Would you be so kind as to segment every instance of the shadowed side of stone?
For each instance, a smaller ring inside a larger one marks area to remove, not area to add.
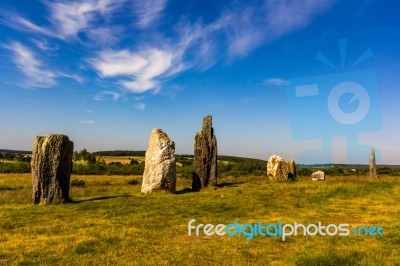
[[[195,191],[199,191],[200,189],[209,185],[213,186],[217,186],[217,142],[212,125],[212,116],[208,114],[203,120],[202,130],[196,133],[195,137],[194,152],[194,169],[192,185],[192,189]]]
[[[72,170],[73,143],[66,135],[49,135],[45,136],[40,136],[36,137],[34,144],[31,163],[32,169],[33,193],[33,200],[35,204],[42,204],[61,203],[69,201],[70,177]]]
[[[288,163],[288,169],[289,173],[288,174],[288,178],[292,180],[295,180],[297,176],[296,169],[296,165],[294,160],[290,160]]]
[[[175,152],[175,143],[160,129],[156,128],[151,131],[148,147],[145,157],[145,169],[144,171],[141,192],[145,193],[149,193],[155,190],[168,190],[175,193],[176,185],[176,164],[174,152]]]

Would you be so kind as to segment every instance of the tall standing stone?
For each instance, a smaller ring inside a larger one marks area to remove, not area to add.
[[[289,176],[289,169],[288,165],[282,157],[275,155],[273,155],[269,157],[267,164],[267,175],[270,180],[283,181],[287,181]]]
[[[377,178],[378,176],[377,177],[376,167],[375,152],[373,148],[371,148],[369,162],[369,174],[370,178]]]
[[[174,142],[160,129],[154,128],[151,133],[148,146],[145,157],[145,167],[142,184],[141,192],[148,193],[157,190],[168,190],[175,193],[176,187],[176,175],[175,146]]]
[[[200,189],[209,185],[213,186],[217,186],[217,142],[212,125],[212,117],[213,116],[209,115],[205,117],[204,116],[203,121],[202,130],[196,133],[195,137],[194,152],[194,168],[192,185],[192,189],[196,191],[200,190]]]
[[[294,160],[290,160],[288,164],[288,178],[293,180],[296,179],[297,174],[296,171],[296,165]]]
[[[34,144],[31,163],[32,169],[33,191],[33,199],[35,204],[42,204],[61,203],[69,201],[70,177],[72,169],[73,143],[66,135],[49,135],[45,136],[40,136],[36,137]]]

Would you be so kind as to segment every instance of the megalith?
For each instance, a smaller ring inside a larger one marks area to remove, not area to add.
[[[311,180],[314,181],[320,181],[325,180],[325,173],[322,171],[316,171],[312,173],[311,176]]]
[[[145,156],[145,169],[143,174],[143,178],[141,192],[148,193],[158,190],[168,190],[174,193],[176,189],[176,171],[175,148],[174,142],[160,129],[154,128],[151,133],[148,146]]]
[[[45,136],[37,136],[34,143],[31,165],[32,170],[33,192],[33,200],[35,204],[42,204],[61,203],[69,201],[70,179],[72,168],[73,142],[65,135],[60,135],[53,134]]]
[[[369,177],[371,178],[375,178],[379,177],[377,175],[376,167],[375,152],[373,148],[371,148],[369,162]]]
[[[292,180],[296,179],[297,175],[296,169],[296,165],[294,160],[289,160],[288,167],[288,178]]]
[[[194,166],[192,186],[192,190],[197,191],[204,187],[211,186],[217,186],[217,140],[214,134],[214,130],[212,126],[212,117],[213,116],[209,115],[203,118],[202,130],[196,133],[195,137],[194,152],[194,161],[193,166]]]
[[[271,155],[268,160],[267,165],[267,175],[270,180],[281,181],[287,181],[289,177],[289,167],[287,163],[286,163],[284,159],[277,155]]]

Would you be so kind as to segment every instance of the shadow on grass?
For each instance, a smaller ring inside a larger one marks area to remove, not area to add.
[[[246,182],[225,182],[221,183],[216,185],[218,186],[212,188],[217,189],[218,189],[226,187],[236,187],[241,184],[248,183]],[[185,188],[179,191],[177,191],[173,194],[184,194],[198,192],[201,190],[194,190],[191,188]]]
[[[198,192],[199,191],[195,191],[190,188],[185,188],[179,191],[177,191],[173,194],[179,194],[177,195],[190,193],[194,192]]]
[[[218,184],[217,185],[218,188],[231,187],[236,187],[241,184],[248,183],[243,181],[241,182],[225,182]]]
[[[121,195],[117,196],[105,196],[92,198],[81,200],[75,200],[71,199],[68,203],[79,203],[86,202],[97,201],[110,199],[114,198],[131,197],[130,195]]]

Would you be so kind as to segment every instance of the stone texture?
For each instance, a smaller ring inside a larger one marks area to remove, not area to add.
[[[70,177],[72,169],[73,141],[72,143],[66,135],[48,135],[46,136],[40,136],[36,137],[34,144],[31,163],[32,169],[33,191],[33,200],[35,204],[42,204],[61,203],[69,201]]]
[[[370,154],[369,169],[369,177],[372,178],[377,178],[376,166],[375,153],[374,149],[371,148]]]
[[[315,171],[317,172],[313,172],[311,175],[311,179],[312,181],[316,181],[325,180],[325,173],[322,171]]]
[[[154,128],[151,133],[148,146],[145,157],[145,169],[144,171],[141,192],[148,193],[158,190],[168,190],[175,193],[176,185],[176,175],[175,146],[174,142],[160,129]]]
[[[275,155],[273,155],[269,157],[267,164],[267,175],[270,180],[281,181],[287,181],[289,176],[289,169],[288,165],[282,157]]]
[[[297,175],[296,170],[296,165],[294,160],[290,160],[288,164],[288,178],[292,180],[296,179]]]
[[[208,114],[203,120],[202,130],[196,133],[195,137],[194,152],[194,168],[192,185],[192,189],[195,191],[201,190],[200,189],[209,185],[213,186],[217,186],[217,142],[212,125],[212,116]]]

